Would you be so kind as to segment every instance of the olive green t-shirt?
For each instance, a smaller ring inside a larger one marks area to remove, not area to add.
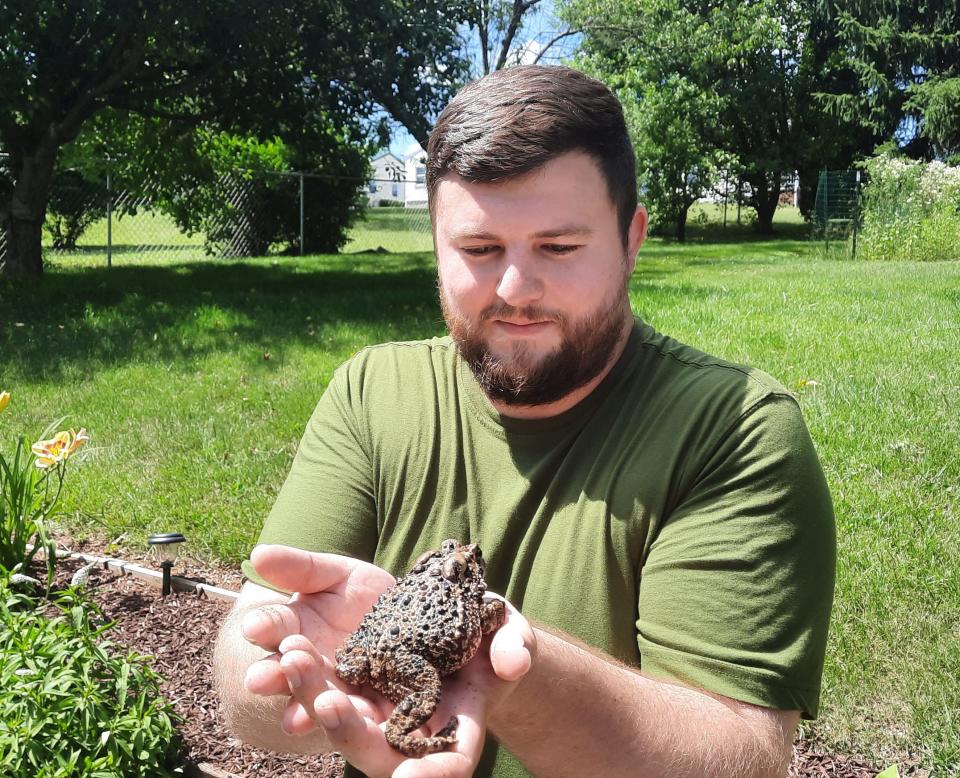
[[[834,582],[835,534],[830,493],[793,395],[764,373],[714,358],[676,341],[637,321],[622,357],[595,391],[570,411],[542,421],[503,417],[491,406],[449,337],[366,348],[337,370],[308,424],[290,473],[263,528],[260,541],[349,555],[373,562],[399,576],[419,554],[450,537],[479,543],[487,562],[487,582],[528,617],[560,629],[649,674],[678,680],[753,704],[816,715]],[[515,760],[490,740],[479,775],[527,775]],[[260,582],[248,562],[243,571]]]

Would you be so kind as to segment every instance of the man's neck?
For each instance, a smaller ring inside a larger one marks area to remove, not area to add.
[[[523,419],[544,419],[554,417],[574,407],[591,394],[604,380],[622,355],[634,325],[634,319],[631,312],[627,311],[618,340],[605,366],[593,379],[556,401],[538,405],[513,405],[494,400],[488,398],[495,410],[504,417]]]

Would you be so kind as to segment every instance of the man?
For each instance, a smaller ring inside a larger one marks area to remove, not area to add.
[[[281,751],[337,751],[370,776],[616,776],[784,776],[798,719],[816,715],[833,584],[835,534],[829,493],[794,398],[761,372],[720,361],[665,337],[631,314],[626,289],[648,222],[637,202],[634,160],[619,103],[604,85],[567,68],[519,67],[485,77],[462,90],[441,115],[429,142],[428,181],[442,307],[451,337],[367,348],[336,372],[307,428],[294,464],[245,571],[250,579],[220,637],[216,660],[228,720],[243,738]],[[393,707],[370,690],[350,688],[333,673],[333,652],[378,596],[418,555],[448,537],[479,543],[487,560],[487,584],[508,601],[506,622],[469,665],[448,679],[431,730],[459,715],[456,748],[408,760],[387,745],[380,726]]]

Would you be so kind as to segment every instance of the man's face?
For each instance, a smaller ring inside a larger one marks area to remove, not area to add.
[[[491,399],[507,405],[542,405],[557,401],[602,373],[632,319],[625,287],[645,231],[645,213],[634,220],[628,247],[623,246],[616,212],[597,164],[585,154],[573,152],[559,157],[527,175],[497,183],[470,183],[450,173],[437,186],[434,204],[434,223],[440,294],[446,323],[462,354]]]

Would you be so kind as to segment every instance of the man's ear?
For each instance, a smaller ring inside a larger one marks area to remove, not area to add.
[[[638,204],[628,231],[627,260],[631,274],[635,267],[637,254],[646,237],[649,219],[646,209],[642,204]]]

